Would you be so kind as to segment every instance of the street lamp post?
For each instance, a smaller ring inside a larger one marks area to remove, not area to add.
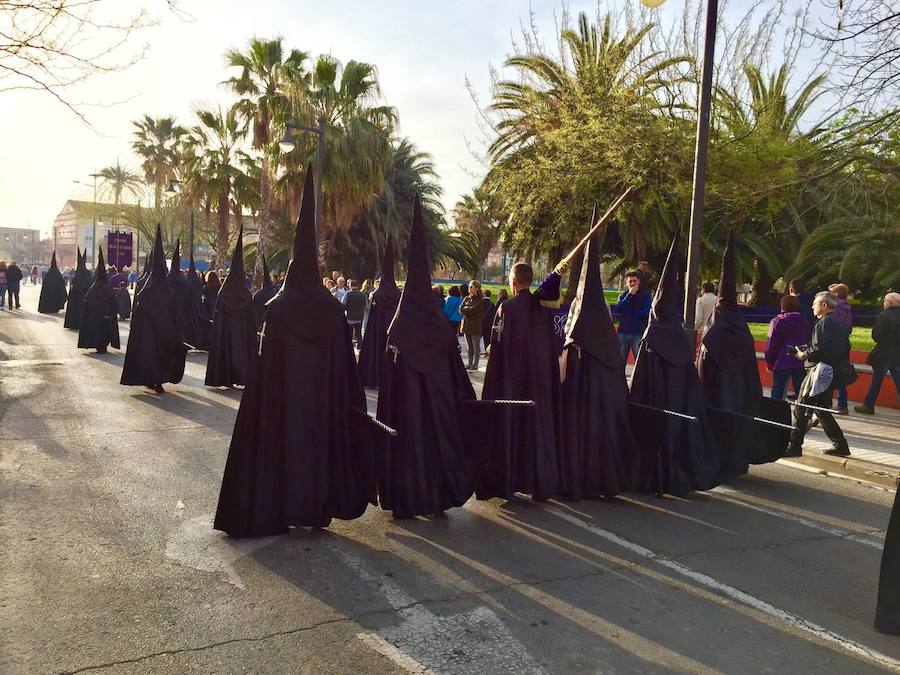
[[[701,84],[699,94],[692,195],[692,201],[685,285],[684,326],[693,336],[696,310],[696,297],[699,274],[699,262],[702,231],[710,121],[713,70],[718,8],[718,0],[707,0],[704,51],[701,73]],[[653,8],[660,6],[666,0],[640,0],[644,5]]]
[[[92,184],[93,190],[92,226],[92,253],[91,260],[92,264],[96,269],[96,259],[97,253],[96,244],[97,222],[97,178],[101,175],[95,172],[89,175],[94,179]],[[90,184],[75,180],[74,183],[90,187]],[[54,250],[56,247],[56,227],[54,227]],[[77,240],[77,223],[76,225],[76,242]]]
[[[316,134],[318,138],[317,147],[315,172],[316,194],[315,217],[315,226],[317,246],[320,240],[321,216],[323,187],[322,183],[326,150],[326,121],[324,117],[319,117],[317,127],[313,127],[287,122],[284,135],[278,146],[282,152],[291,152],[296,146],[295,137],[301,132]]]

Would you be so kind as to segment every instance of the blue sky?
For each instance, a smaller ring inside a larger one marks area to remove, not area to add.
[[[243,47],[250,36],[284,36],[286,45],[318,54],[329,53],[341,60],[362,60],[377,64],[385,101],[399,110],[401,133],[432,154],[444,189],[444,202],[449,210],[462,193],[469,191],[485,169],[470,150],[481,147],[477,108],[465,86],[468,79],[484,106],[489,98],[489,67],[502,65],[530,12],[541,36],[552,44],[563,5],[557,0],[459,0],[451,4],[429,0],[385,0],[379,3],[354,0],[259,0],[250,3],[236,0],[181,0],[182,8],[194,17],[189,23],[163,12],[159,24],[138,37],[149,45],[147,57],[127,71],[97,79],[72,92],[75,99],[93,103],[122,103],[84,108],[97,131],[90,130],[64,108],[47,97],[33,93],[4,93],[0,99],[0,226],[34,226],[47,231],[66,198],[90,199],[92,191],[74,184],[73,180],[89,181],[90,172],[119,160],[137,170],[138,164],[129,149],[131,122],[145,113],[155,116],[174,114],[182,123],[192,123],[191,110],[198,104],[229,104],[229,94],[218,84],[228,76],[222,57],[228,47]],[[585,10],[593,17],[598,8],[621,7],[626,0],[606,2],[593,0],[567,3],[569,15]],[[662,25],[670,24],[682,3],[672,0],[655,15]],[[727,5],[725,18],[749,6],[748,0],[738,0]],[[116,0],[137,7],[150,1]]]

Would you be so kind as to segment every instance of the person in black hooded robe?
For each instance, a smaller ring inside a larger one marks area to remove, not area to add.
[[[744,317],[738,310],[736,288],[735,249],[734,233],[730,231],[724,252],[716,306],[703,332],[697,367],[710,410],[709,418],[721,455],[720,478],[736,477],[747,473],[749,464],[775,461],[784,455],[789,441],[790,429],[753,421],[754,416],[790,425],[791,418],[789,405],[784,401],[765,402],[757,362],[754,340]]]
[[[193,312],[197,319],[198,325],[197,344],[194,345],[195,349],[203,351],[208,351],[211,324],[205,313],[206,308],[204,302],[205,284],[200,274],[197,272],[192,249],[190,254],[190,258],[187,279],[190,291],[190,298],[193,308]]]
[[[136,303],[137,296],[143,288],[147,280],[152,269],[152,260],[153,254],[152,250],[146,257],[144,267],[140,276],[136,279],[135,286],[135,301]]]
[[[631,381],[630,402],[637,404],[631,406],[632,426],[641,451],[641,462],[637,488],[644,492],[682,496],[694,490],[706,490],[716,486],[721,462],[719,450],[708,420],[702,386],[694,362],[694,349],[683,329],[680,313],[678,274],[680,263],[679,247],[680,236],[675,234],[652,305],[649,323],[641,342]],[[692,420],[660,411],[668,410],[697,418]]]
[[[65,281],[58,267],[56,259],[56,254],[54,250],[52,257],[50,267],[43,279],[38,305],[38,312],[47,314],[52,313],[56,313],[63,308],[66,303],[68,296]]]
[[[252,355],[256,347],[256,331],[251,294],[246,282],[243,260],[242,231],[241,227],[228,274],[218,293],[211,333],[205,384],[209,386],[230,386],[246,384]]]
[[[260,342],[237,415],[220,492],[214,527],[234,537],[258,537],[286,533],[289,526],[326,527],[332,518],[353,519],[363,514],[369,504],[376,504],[372,441],[374,428],[365,418],[366,398],[357,374],[350,333],[343,307],[321,284],[315,228],[315,193],[312,172],[308,168],[291,261],[284,284],[269,304]]]
[[[561,397],[559,355],[551,313],[544,303],[553,304],[559,302],[562,267],[555,269],[533,294],[530,290],[533,274],[532,268],[524,263],[516,263],[510,272],[509,282],[515,295],[497,308],[482,394],[482,399],[509,399],[534,400],[535,406],[494,407],[485,421],[486,437],[482,446],[485,450],[484,462],[476,491],[478,499],[497,497],[510,499],[516,491],[529,494],[536,500],[545,500],[562,491],[560,446],[561,420]]]
[[[397,429],[397,435],[385,438],[376,456],[379,502],[383,509],[393,511],[394,517],[403,518],[419,515],[437,515],[449,508],[463,505],[473,494],[476,468],[467,449],[462,429],[462,401],[475,399],[475,393],[461,360],[457,340],[432,292],[424,224],[419,199],[416,195],[408,248],[408,274],[395,315],[387,331],[387,350],[382,356],[377,419]]]
[[[96,349],[97,353],[106,353],[108,345],[120,350],[120,342],[115,294],[108,282],[108,274],[105,266],[101,246],[98,255],[98,264],[95,270],[92,284],[87,291],[83,300],[84,304],[77,344],[78,348],[87,349]]]
[[[384,357],[387,341],[387,330],[396,312],[401,293],[396,284],[394,274],[394,248],[392,239],[389,235],[386,243],[382,266],[382,273],[379,287],[372,295],[372,299],[364,331],[359,357],[359,366],[360,376],[364,387],[375,389],[379,388],[381,371],[384,363]]]
[[[256,331],[258,332],[265,320],[266,308],[266,303],[273,298],[276,292],[270,274],[265,257],[264,255],[262,260],[263,272],[263,281],[262,286],[253,296],[252,300]]]
[[[180,241],[177,241],[171,262],[167,279],[172,293],[172,299],[175,318],[181,337],[182,342],[194,349],[200,341],[200,325],[191,296],[189,281],[182,274],[180,268]]]
[[[69,287],[69,294],[65,312],[64,327],[77,330],[80,328],[84,297],[92,282],[92,276],[86,267],[86,249],[83,255],[77,247],[77,265]]]
[[[572,500],[614,495],[631,489],[637,464],[637,446],[632,435],[628,404],[628,391],[619,342],[604,297],[600,274],[600,258],[599,243],[595,234],[587,244],[576,297],[569,311],[561,366],[563,378],[562,389],[563,426],[562,441],[562,480],[565,496]]]
[[[132,302],[129,290],[128,275],[124,273],[127,267],[123,269],[122,274],[117,276],[118,282],[113,286],[114,295],[116,300],[117,314],[122,320],[126,320],[130,318],[132,307]]]
[[[187,349],[182,340],[175,318],[171,289],[168,282],[162,243],[161,229],[158,224],[152,257],[152,267],[143,286],[135,301],[122,375],[120,381],[123,385],[146,386],[161,394],[164,382],[179,383],[183,376]]]
[[[889,634],[900,635],[900,490],[896,494],[885,538],[885,542],[881,562],[875,621],[874,626],[878,631]]]

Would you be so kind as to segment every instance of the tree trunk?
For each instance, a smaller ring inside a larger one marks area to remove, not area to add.
[[[254,287],[258,289],[262,284],[263,265],[262,267],[263,256],[267,255],[272,205],[272,181],[271,169],[267,155],[263,149],[261,161],[260,188],[260,207],[258,215],[258,232],[257,255],[254,273]]]
[[[228,180],[218,197],[218,227],[217,238],[216,265],[217,269],[225,269],[225,259],[227,252],[227,243],[229,226],[229,199],[230,185]]]
[[[756,260],[755,269],[751,287],[751,295],[748,304],[754,307],[771,305],[774,304],[773,290],[774,280],[758,259]]]

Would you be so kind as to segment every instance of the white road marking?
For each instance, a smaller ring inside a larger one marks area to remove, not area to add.
[[[819,640],[834,645],[847,652],[896,671],[900,671],[900,661],[872,649],[789,612],[774,606],[769,603],[675,561],[660,555],[651,550],[611,532],[595,526],[558,508],[542,504],[544,510],[570,523],[586,530],[639,556],[654,562],[740,603],[769,615],[813,636]]]
[[[409,673],[450,673],[473,672],[508,673],[540,673],[544,672],[520,642],[514,638],[500,618],[489,608],[480,606],[468,612],[446,616],[437,616],[386,578],[372,573],[360,558],[342,549],[339,543],[328,544],[344,562],[365,581],[380,588],[389,604],[403,619],[402,623],[373,632],[359,633],[356,637]]]
[[[856,534],[844,529],[831,526],[827,524],[811,520],[804,517],[780,511],[749,502],[731,498],[724,495],[741,495],[738,491],[733,490],[719,486],[710,491],[717,498],[736,505],[800,524],[850,541],[871,547],[879,551],[883,549],[884,543],[870,538],[866,535]]]
[[[272,542],[276,537],[245,539],[230,539],[212,528],[213,514],[207,514],[183,522],[174,532],[167,541],[165,554],[169,558],[194,569],[217,574],[225,581],[241,590],[245,590],[244,583],[233,567],[233,562]]]

